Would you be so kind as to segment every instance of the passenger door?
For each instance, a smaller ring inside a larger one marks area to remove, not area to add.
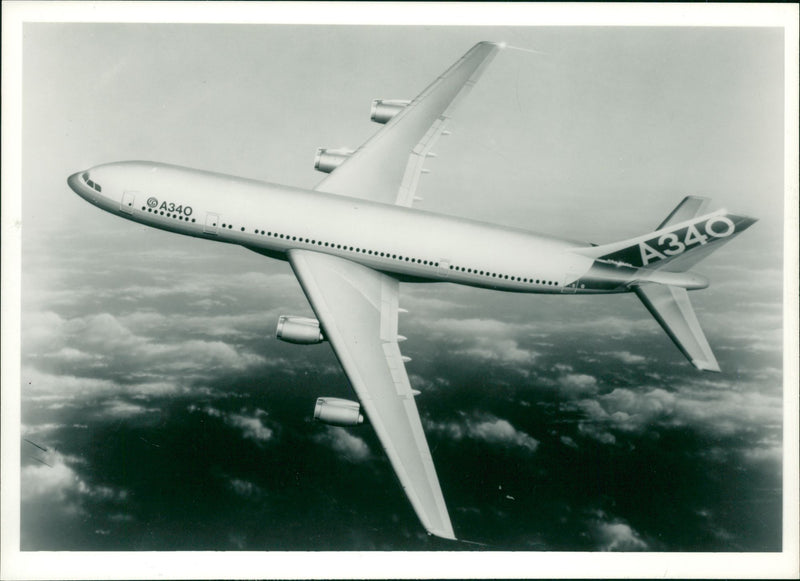
[[[125,213],[132,214],[133,212],[135,200],[138,192],[134,191],[124,191],[120,204],[120,210]]]

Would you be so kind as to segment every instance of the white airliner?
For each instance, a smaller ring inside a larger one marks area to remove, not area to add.
[[[278,321],[277,338],[300,345],[329,341],[360,402],[320,396],[316,403],[314,418],[333,425],[352,426],[363,422],[362,408],[374,428],[421,523],[430,534],[450,539],[455,537],[418,412],[399,343],[405,339],[398,332],[400,282],[447,282],[512,292],[563,294],[584,294],[634,292],[692,364],[700,370],[719,371],[719,367],[691,307],[686,291],[708,287],[707,279],[688,270],[722,244],[748,228],[756,220],[721,210],[704,214],[706,199],[687,196],[654,231],[629,240],[602,245],[563,240],[522,230],[412,209],[415,191],[426,160],[457,105],[503,45],[481,41],[413,100],[374,100],[371,118],[384,126],[357,150],[318,149],[315,168],[329,174],[312,191],[152,162],[130,161],[100,165],[68,177],[69,187],[87,201],[112,214],[170,232],[242,246],[269,257],[289,261],[317,318],[282,316]]]

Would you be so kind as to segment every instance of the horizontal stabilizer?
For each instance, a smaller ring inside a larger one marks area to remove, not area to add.
[[[697,369],[702,370],[719,372],[720,368],[697,319],[688,297],[687,290],[679,287],[650,283],[635,287],[634,290],[639,298],[681,351]]]

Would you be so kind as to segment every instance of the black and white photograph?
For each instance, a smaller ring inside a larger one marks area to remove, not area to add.
[[[476,20],[467,24],[418,7],[416,19],[391,16],[405,7],[364,4],[368,17],[320,16],[301,2],[284,13],[263,5],[231,7],[177,3],[174,14],[158,7],[66,3],[37,13],[4,3],[15,24],[4,30],[3,72],[3,547],[16,555],[5,571],[14,578],[39,555],[97,560],[90,576],[121,579],[137,572],[104,569],[145,554],[171,560],[174,573],[212,551],[222,560],[262,563],[252,576],[439,576],[436,563],[465,564],[508,556],[511,576],[569,575],[602,553],[645,553],[690,577],[742,573],[788,576],[797,573],[797,77],[797,6],[706,6],[709,23],[665,5],[632,23],[595,8],[598,20],[557,18],[543,7],[475,5]],[[395,568],[347,569],[349,555],[385,555]],[[243,570],[211,568],[191,574],[249,576]],[[271,557],[301,567],[288,574],[269,567]],[[685,564],[709,555],[711,569],[689,570]],[[404,561],[418,557],[432,564],[425,574]],[[457,576],[493,576],[489,564]],[[593,574],[621,576],[624,570],[604,565]],[[663,575],[665,570],[638,565],[638,574]],[[332,557],[329,570],[305,561]]]

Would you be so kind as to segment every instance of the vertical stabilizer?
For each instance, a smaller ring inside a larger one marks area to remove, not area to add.
[[[655,230],[660,230],[670,225],[689,220],[703,213],[708,205],[710,200],[707,198],[695,196],[686,196],[676,207],[661,223]]]
[[[697,369],[702,370],[719,372],[720,368],[696,317],[688,296],[687,290],[679,287],[652,283],[645,283],[633,289],[639,298],[681,351]]]

